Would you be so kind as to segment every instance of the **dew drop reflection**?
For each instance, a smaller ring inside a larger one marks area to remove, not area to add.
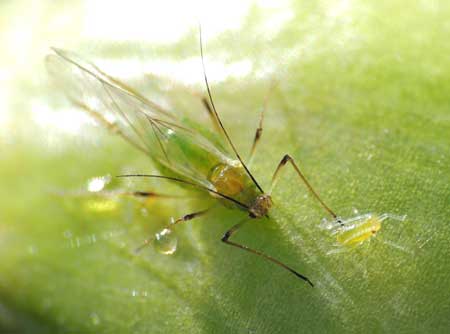
[[[165,228],[159,232],[155,234],[154,243],[155,250],[162,254],[170,255],[174,253],[176,251],[177,247],[177,238],[174,234],[170,229]]]
[[[109,175],[104,176],[91,178],[88,182],[87,188],[89,192],[98,192],[104,189],[104,188],[111,180],[111,176]]]

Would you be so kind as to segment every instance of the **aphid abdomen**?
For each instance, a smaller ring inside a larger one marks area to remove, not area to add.
[[[228,196],[234,196],[240,193],[244,190],[244,185],[245,177],[243,168],[235,167],[231,165],[227,164],[219,164],[213,167],[208,177],[210,181],[214,186],[218,192],[222,193]]]
[[[210,187],[211,183],[208,179],[208,175],[213,167],[219,164],[223,164],[231,160],[223,153],[217,149],[207,140],[199,135],[178,129],[170,129],[163,128],[150,135],[152,141],[151,146],[153,149],[151,154],[153,159],[162,166],[161,173],[173,173],[177,176],[190,179],[205,186]]]
[[[247,175],[240,162],[236,160],[233,160],[226,164],[221,163],[212,168],[209,174],[208,179],[218,192],[222,193],[250,206],[254,203],[259,194],[258,190]],[[225,206],[229,207],[231,203],[227,201],[221,201]]]
[[[352,246],[352,245],[356,245],[360,243],[369,238],[372,234],[372,232],[371,232],[366,229],[367,230],[361,231],[359,230],[355,231],[351,231],[345,232],[337,236],[337,240],[340,244]]]

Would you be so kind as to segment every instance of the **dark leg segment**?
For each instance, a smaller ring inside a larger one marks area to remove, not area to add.
[[[329,213],[330,213],[333,218],[337,218],[337,216],[322,200],[312,187],[295,162],[287,153],[282,159],[279,164],[272,178],[270,192],[269,190],[269,194],[271,194],[277,182],[279,177],[279,173],[283,167],[288,163],[286,162],[290,162],[293,167],[308,189],[313,195],[320,203],[325,210]]]
[[[187,92],[194,97],[200,100],[205,109],[206,109],[216,131],[221,133],[221,130],[217,120],[216,119],[210,104],[207,98],[201,93],[199,91],[179,82],[173,81],[175,80],[170,80],[170,85],[176,89],[182,91]],[[161,81],[166,83],[169,81],[154,74],[146,74],[153,80]]]
[[[221,129],[219,124],[215,116],[211,106],[208,100],[205,96],[201,96],[201,101],[207,112],[215,129],[218,133],[221,133]]]
[[[258,127],[256,130],[254,138],[249,157],[249,164],[251,164],[257,146],[259,142],[262,135],[263,129],[264,116],[267,109],[268,102],[271,94],[276,86],[276,82],[274,80],[265,96],[263,104],[260,115],[260,118]]]
[[[225,243],[238,248],[254,254],[260,256],[269,261],[287,270],[299,278],[305,281],[313,287],[313,283],[305,276],[299,273],[293,269],[276,259],[257,250],[250,248],[246,246],[229,240],[230,237],[241,227],[250,220],[246,219],[238,223],[229,229],[224,235],[221,240]]]
[[[189,214],[183,216],[175,220],[168,225],[167,228],[171,228],[171,226],[184,222],[194,219],[201,216],[205,214],[210,210],[208,209],[204,209],[206,210],[199,211]]]
[[[127,195],[138,197],[149,198],[181,198],[181,196],[177,196],[164,194],[154,193],[156,192],[140,191],[135,191],[131,192],[126,192],[122,194]]]
[[[172,220],[165,228],[170,230],[174,227],[173,226],[196,218],[203,215],[209,211],[209,209],[204,209],[206,210],[199,211],[189,214],[183,216],[175,220]],[[151,241],[153,241],[153,237],[152,237],[145,240],[144,241],[142,245],[137,248],[136,248],[135,252],[137,253],[145,247],[150,244]]]

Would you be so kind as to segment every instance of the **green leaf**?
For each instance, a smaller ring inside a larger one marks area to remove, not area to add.
[[[182,195],[184,199],[141,201],[126,197],[103,198],[85,194],[87,184],[91,177],[122,174],[126,171],[152,172],[148,159],[102,129],[87,123],[77,132],[61,114],[50,112],[68,106],[46,83],[41,56],[16,72],[9,82],[8,115],[1,126],[0,203],[0,332],[233,333],[364,332],[447,332],[450,325],[449,202],[450,82],[449,5],[445,2],[408,2],[396,0],[370,4],[339,1],[295,2],[276,12],[254,5],[240,29],[227,31],[206,42],[207,63],[252,64],[250,73],[215,83],[214,71],[209,72],[214,98],[222,119],[243,156],[249,151],[263,101],[273,79],[279,83],[268,103],[263,136],[251,169],[265,190],[282,155],[290,153],[327,204],[343,218],[357,215],[353,212],[407,215],[405,222],[385,221],[378,235],[354,249],[341,248],[335,255],[336,238],[319,226],[326,214],[288,166],[273,194],[274,206],[269,219],[254,220],[236,235],[236,240],[274,256],[309,277],[315,284],[314,289],[275,265],[219,242],[224,232],[246,215],[217,205],[207,216],[178,226],[178,250],[172,257],[159,254],[150,247],[135,255],[134,249],[173,218],[204,208],[214,202],[193,198],[190,192],[162,181],[112,181],[107,189],[149,190]],[[122,60],[132,56],[148,61],[165,58],[178,62],[198,56],[197,31],[193,31],[173,45],[125,43],[80,44],[78,52]],[[168,95],[173,107],[209,124],[200,103],[176,88]],[[3,7],[12,14],[19,11],[22,5]],[[278,14],[289,19],[277,27]],[[72,132],[59,130],[65,124]],[[51,9],[43,16],[54,17]]]

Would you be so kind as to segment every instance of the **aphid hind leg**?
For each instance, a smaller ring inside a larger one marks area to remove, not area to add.
[[[212,107],[208,99],[208,97],[196,90],[191,88],[185,87],[185,90],[194,97],[200,100],[201,103],[208,115],[214,127],[217,132],[221,133],[221,129],[217,119],[214,114]],[[177,84],[178,86],[182,86],[181,84]]]
[[[356,247],[343,247],[343,246],[339,244],[335,244],[330,250],[326,252],[326,255],[333,255],[338,254],[347,253],[353,250]]]
[[[333,218],[338,219],[337,215],[325,204],[303,174],[298,166],[293,159],[287,153],[281,160],[277,167],[276,171],[273,175],[270,189],[268,194],[270,195],[277,183],[279,178],[280,172],[285,165],[290,162],[297,174],[301,179],[304,183],[313,196],[317,199],[322,206]]]
[[[265,95],[263,105],[261,109],[259,122],[255,134],[250,152],[248,162],[249,160],[248,165],[251,165],[253,160],[256,149],[257,146],[260,141],[262,135],[264,118],[267,108],[269,99],[277,83],[273,80],[266,94]]]
[[[221,131],[220,126],[214,114],[211,106],[207,96],[195,89],[189,86],[173,80],[170,80],[170,85],[177,90],[189,93],[190,95],[199,100],[207,113],[213,125],[215,130],[220,133]],[[148,74],[149,78],[156,79],[159,81],[169,81],[166,79],[160,78],[159,76],[152,74]]]
[[[213,125],[215,130],[219,133],[221,133],[221,129],[217,119],[214,114],[213,110],[207,97],[203,95],[201,97],[201,101],[204,107],[207,112],[210,119]]]
[[[208,209],[204,209],[206,210],[203,210],[184,215],[180,218],[176,219],[171,218],[171,219],[170,223],[166,225],[165,229],[173,230],[174,225],[175,225],[192,220],[205,214],[210,210]],[[145,240],[144,241],[142,245],[135,249],[136,254],[137,253],[152,242],[155,239],[152,237]]]
[[[287,270],[299,278],[305,281],[313,287],[313,283],[305,276],[299,273],[285,264],[278,260],[270,256],[265,254],[262,252],[251,248],[242,244],[237,243],[229,240],[232,235],[247,222],[250,220],[246,219],[231,227],[224,235],[221,239],[221,241],[227,244],[246,251],[262,257],[267,260]]]

